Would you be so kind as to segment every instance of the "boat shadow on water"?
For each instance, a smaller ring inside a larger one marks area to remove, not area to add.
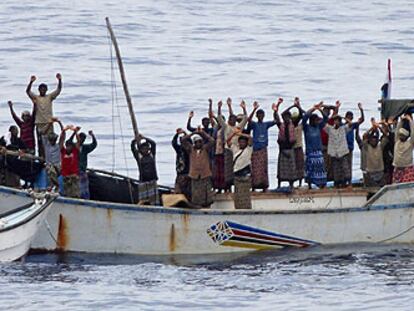
[[[407,259],[412,260],[414,253],[414,245],[408,244],[387,244],[387,245],[367,243],[351,243],[353,244],[330,245],[329,246],[319,245],[303,249],[293,248],[286,248],[278,250],[265,250],[253,252],[222,254],[186,255],[164,255],[160,256],[146,255],[112,254],[72,252],[54,252],[42,253],[32,252],[25,258],[25,262],[30,263],[34,263],[88,265],[133,265],[150,263],[180,266],[204,266],[210,269],[224,269],[239,265],[248,266],[254,266],[271,264],[290,265],[304,265],[308,266],[315,265],[348,265],[361,260],[361,258],[378,258],[402,260]]]

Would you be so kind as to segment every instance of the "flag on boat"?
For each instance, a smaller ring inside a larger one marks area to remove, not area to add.
[[[386,99],[387,100],[391,98],[391,86],[392,82],[391,71],[391,59],[388,59],[387,72],[386,78],[384,83],[381,88],[381,95],[382,99]]]

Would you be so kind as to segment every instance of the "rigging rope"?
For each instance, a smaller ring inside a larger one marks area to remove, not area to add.
[[[110,52],[111,70],[111,90],[112,112],[112,173],[114,173],[116,166],[116,135],[115,133],[116,129],[115,120],[118,116],[118,120],[123,151],[124,161],[125,163],[126,175],[129,176],[129,170],[126,150],[122,124],[121,117],[120,106],[118,102],[117,85],[116,86],[115,70],[117,66],[117,62],[114,61],[113,50],[113,46],[108,29],[107,35],[109,48]],[[129,193],[132,205],[134,202],[134,198],[132,190],[131,180],[128,178],[127,180]],[[116,106],[116,112],[114,111]]]
[[[116,165],[116,136],[115,132],[116,130],[115,119],[118,118],[118,120],[122,145],[125,167],[128,177],[130,172],[128,164],[126,146],[121,117],[121,112],[119,103],[118,98],[117,88],[118,88],[116,83],[115,72],[118,67],[116,62],[114,61],[113,50],[113,46],[110,37],[109,30],[107,36],[108,38],[108,42],[110,50],[111,72],[111,87],[112,109],[112,136],[113,140],[112,155],[113,158],[112,163],[112,172],[114,172]]]

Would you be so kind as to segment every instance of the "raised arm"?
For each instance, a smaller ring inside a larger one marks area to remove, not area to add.
[[[362,124],[365,120],[364,111],[362,107],[362,104],[360,103],[358,103],[358,107],[360,111],[360,118],[358,120],[358,124]]]
[[[226,127],[226,123],[223,118],[222,115],[222,103],[223,105],[222,101],[219,101],[218,104],[218,116],[217,120],[220,126],[224,129]]]
[[[149,138],[145,137],[146,141],[150,144],[151,151],[154,157],[156,154],[156,145],[155,141]]]
[[[228,96],[226,103],[227,101],[227,105],[229,110],[229,116],[234,115],[234,112],[232,106],[232,99],[229,97]]]
[[[205,144],[205,148],[208,150],[209,150],[214,147],[215,140],[213,138],[200,128],[198,128],[196,133],[200,135],[204,140],[205,141],[209,141]]]
[[[191,132],[193,132],[197,129],[191,126],[191,121],[194,116],[194,112],[192,111],[191,110],[188,116],[187,125],[187,130]]]
[[[360,131],[359,127],[357,127],[355,133],[355,138],[357,143],[360,149],[361,147],[362,149],[362,140],[360,135]]]
[[[36,76],[32,75],[34,76],[31,76],[29,83],[27,86],[26,91],[26,93],[31,100],[34,101],[35,97],[35,96],[32,92],[31,90],[32,86],[36,79]]]
[[[13,108],[13,104],[12,101],[8,101],[8,103],[10,110],[12,116],[14,120],[18,126],[22,126],[21,125],[23,122],[16,114]]]
[[[281,98],[279,98],[277,104],[272,104],[272,109],[274,112],[273,117],[274,115],[274,121],[279,128],[281,124],[282,123],[279,114],[279,108],[282,103],[283,103],[283,99]]]
[[[259,105],[257,101],[256,100],[253,104],[253,109],[247,120],[248,123],[251,123],[253,118],[259,107]]]
[[[58,81],[58,84],[56,89],[52,92],[51,91],[50,95],[52,98],[53,99],[57,98],[61,92],[62,88],[62,77],[60,73],[58,73],[57,72],[56,77]]]
[[[77,127],[73,129],[74,131],[75,136],[77,141],[75,145],[76,149],[80,150],[81,145],[80,144],[79,129],[81,129]]]
[[[139,158],[139,154],[137,146],[137,140],[134,138],[131,142],[130,148],[131,146],[131,152],[133,153],[134,157],[139,164],[140,159]]]
[[[59,142],[60,149],[63,149],[64,147],[66,136],[66,131],[70,128],[68,127],[64,128],[61,132]]]

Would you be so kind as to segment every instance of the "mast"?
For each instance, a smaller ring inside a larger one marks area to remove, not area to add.
[[[105,18],[110,37],[115,49],[115,52],[120,73],[122,83],[128,107],[129,112],[131,119],[135,139],[138,140],[139,132],[135,114],[130,94],[129,92],[127,83],[123,64],[120,52],[115,35],[108,17]]]

